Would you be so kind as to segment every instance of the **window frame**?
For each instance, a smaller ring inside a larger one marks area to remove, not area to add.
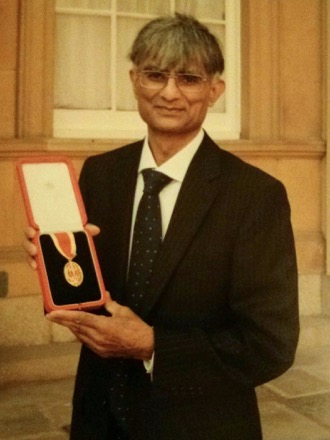
[[[240,139],[241,119],[240,102],[241,98],[240,79],[241,68],[240,29],[240,0],[225,0],[226,20],[226,40],[224,50],[226,55],[225,59],[226,105],[225,112],[208,112],[203,127],[215,140],[232,139]],[[146,126],[140,117],[137,111],[95,110],[53,109],[53,134],[55,138],[106,139],[134,139],[144,137],[146,133]],[[116,25],[112,26],[111,40],[116,41]],[[111,10],[110,18],[115,25],[115,12]],[[112,62],[112,76],[114,79],[115,65]],[[211,20],[203,20],[203,23],[212,24]],[[117,55],[113,53],[113,57],[114,61]],[[115,86],[113,82],[113,91]]]

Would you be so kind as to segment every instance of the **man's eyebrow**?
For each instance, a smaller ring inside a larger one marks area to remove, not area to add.
[[[178,69],[174,69],[174,72],[178,74],[184,74],[199,75],[199,76],[203,74],[195,68],[180,68]],[[171,71],[172,69],[167,68],[163,68],[163,69],[158,66],[152,65],[153,64],[148,64],[144,66],[142,70],[147,70],[154,71],[165,72],[167,73]]]
[[[143,70],[159,71],[166,71],[161,69],[157,66],[153,65],[145,65],[144,67],[143,65]]]

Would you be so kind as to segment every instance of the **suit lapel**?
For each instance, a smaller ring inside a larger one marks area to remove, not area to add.
[[[143,141],[133,145],[131,153],[122,158],[123,163],[117,164],[117,168],[114,173],[116,177],[116,181],[114,185],[116,189],[115,193],[111,193],[112,201],[111,206],[113,210],[110,215],[114,220],[111,226],[112,230],[111,234],[113,242],[111,252],[115,249],[118,253],[115,258],[116,272],[116,279],[118,282],[119,289],[117,290],[119,294],[115,299],[121,303],[124,299],[127,273],[132,213],[138,166],[140,158]]]
[[[155,264],[154,274],[151,280],[150,290],[145,294],[145,300],[141,306],[140,315],[145,318],[157,302],[173,272],[182,258],[187,247],[193,238],[210,208],[215,198],[221,189],[222,178],[219,179],[225,172],[221,164],[221,153],[219,148],[206,135],[189,168],[178,197],[169,227],[161,250]]]

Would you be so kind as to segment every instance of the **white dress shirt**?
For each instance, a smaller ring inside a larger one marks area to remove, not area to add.
[[[157,165],[149,146],[147,137],[145,138],[139,165],[133,209],[131,234],[130,241],[130,250],[132,245],[133,233],[138,206],[143,193],[144,184],[142,172],[144,169],[151,168],[168,176],[172,179],[170,183],[163,188],[159,194],[162,222],[162,236],[165,237],[170,221],[178,195],[189,166],[203,139],[204,135],[203,130],[200,130],[196,137],[186,146],[160,166]],[[152,376],[154,359],[154,352],[152,359],[144,362],[146,372]]]
[[[163,173],[173,180],[163,188],[159,194],[162,220],[162,234],[164,239],[181,186],[189,166],[203,139],[204,133],[202,129],[195,138],[186,146],[160,166],[157,165],[148,144],[148,138],[145,138],[138,170],[138,175],[133,210],[131,236],[131,244],[133,233],[135,220],[139,203],[143,193],[144,184],[142,170],[150,168]]]

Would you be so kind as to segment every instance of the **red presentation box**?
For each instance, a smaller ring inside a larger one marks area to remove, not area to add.
[[[36,229],[37,233],[33,241],[38,247],[37,257],[38,273],[43,295],[44,307],[46,312],[59,309],[80,310],[90,310],[97,309],[103,306],[106,300],[105,289],[92,237],[86,228],[87,217],[82,198],[72,165],[69,159],[62,157],[22,158],[17,165],[18,174],[29,224]]]

